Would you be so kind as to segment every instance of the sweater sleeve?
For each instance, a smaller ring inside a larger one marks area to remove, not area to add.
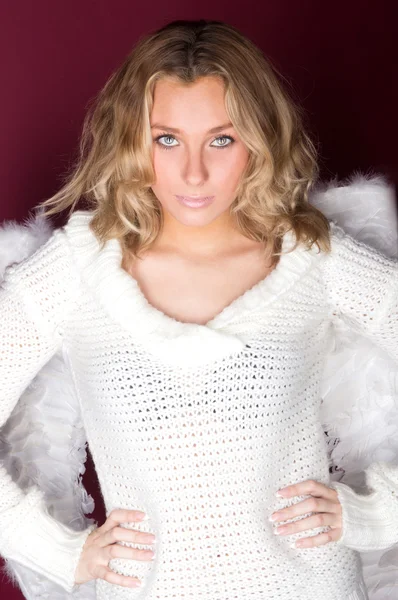
[[[351,328],[370,339],[387,353],[398,363],[398,261],[385,256],[378,251],[356,240],[332,223],[332,251],[327,257],[324,263],[324,275],[326,287],[333,313],[344,320]],[[384,550],[398,542],[398,466],[384,462],[374,462],[365,471],[367,487],[371,490],[368,494],[359,494],[349,486],[341,482],[333,482],[328,485],[336,490],[342,509],[342,534],[337,543],[358,551]]]
[[[0,309],[1,319],[0,342],[0,427],[6,422],[22,393],[38,372],[60,347],[63,337],[63,329],[78,293],[78,278],[74,271],[63,231],[55,230],[49,240],[25,260],[7,267],[0,288]],[[35,485],[24,491],[14,482],[4,467],[0,465],[0,554],[6,559],[11,559],[38,572],[70,592],[76,588],[74,574],[86,539],[96,525],[91,525],[83,531],[76,531],[55,520],[47,511],[43,492]]]

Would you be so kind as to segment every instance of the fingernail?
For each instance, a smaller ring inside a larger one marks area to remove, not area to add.
[[[278,519],[278,515],[274,514],[271,514],[269,517],[269,521],[273,522],[277,520]]]
[[[149,518],[147,514],[143,512],[139,511],[137,516],[139,521],[145,521],[149,520]]]

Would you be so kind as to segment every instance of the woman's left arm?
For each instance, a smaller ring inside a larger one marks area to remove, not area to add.
[[[323,264],[323,269],[326,287],[333,313],[341,318],[357,331],[372,340],[392,357],[398,363],[398,261],[387,257],[376,250],[356,240],[332,223],[332,251],[326,258]],[[342,510],[342,531],[337,543],[359,551],[369,551],[387,548],[398,542],[398,465],[382,462],[374,462],[365,470],[367,487],[372,491],[367,495],[359,494],[343,482],[334,482],[329,485],[337,492]]]

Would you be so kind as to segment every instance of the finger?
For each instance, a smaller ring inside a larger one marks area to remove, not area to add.
[[[131,530],[124,527],[114,527],[114,528],[102,534],[101,538],[98,542],[100,547],[104,547],[117,542],[122,541],[148,545],[150,544],[154,544],[153,534],[146,532],[135,530]]]
[[[110,568],[104,565],[98,565],[97,569],[95,575],[94,573],[95,578],[102,579],[109,583],[119,585],[125,587],[138,587],[142,584],[139,579],[134,577],[120,575],[111,570]]]
[[[136,510],[120,509],[114,509],[110,513],[105,522],[101,527],[102,532],[107,531],[123,522],[138,522],[142,521],[145,514],[141,511]]]
[[[301,548],[305,548],[319,546],[338,540],[340,536],[340,530],[339,528],[333,529],[327,532],[320,533],[320,534],[300,539],[295,542],[294,546]]]
[[[312,497],[292,505],[288,508],[276,512],[277,518],[275,522],[280,522],[288,520],[294,517],[313,512],[339,514],[339,506],[334,503],[322,498]]]
[[[105,548],[104,550],[108,563],[110,559],[117,558],[134,559],[132,560],[145,561],[151,560],[154,556],[154,552],[151,550],[147,550],[127,547],[119,544],[114,544]]]
[[[332,501],[337,498],[337,491],[333,488],[331,488],[324,484],[315,480],[310,479],[280,489],[279,492],[281,492],[283,497],[288,497],[304,495],[311,495],[317,497],[323,497],[327,499]]]
[[[315,528],[328,526],[334,528],[340,528],[341,524],[340,520],[337,516],[330,513],[318,513],[310,517],[302,519],[290,524],[277,527],[275,531],[276,535],[291,535],[298,532],[315,529]]]

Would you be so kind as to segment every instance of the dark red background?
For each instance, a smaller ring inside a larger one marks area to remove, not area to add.
[[[21,0],[17,2],[1,2],[0,9],[1,92],[0,97],[0,176],[2,191],[0,198],[0,221],[8,219],[24,220],[31,208],[50,196],[60,187],[60,179],[76,150],[86,106],[126,55],[139,37],[175,19],[209,18],[223,20],[237,27],[254,41],[293,85],[299,99],[307,111],[313,136],[321,142],[321,174],[323,178],[344,177],[356,170],[384,173],[398,184],[397,125],[398,90],[395,3],[358,0],[322,4],[319,0],[277,0],[262,2],[237,3],[234,9],[231,2],[200,2],[200,9],[194,8],[199,3],[175,0],[172,10],[166,2],[139,3],[125,0],[69,0],[65,2]],[[96,501],[95,519],[103,523],[104,511],[92,462],[89,457],[84,483]],[[0,580],[0,597],[9,600],[21,599],[22,595],[6,581],[4,575]]]

